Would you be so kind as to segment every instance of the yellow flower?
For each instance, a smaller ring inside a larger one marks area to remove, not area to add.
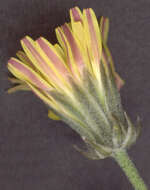
[[[19,59],[11,58],[8,62],[8,68],[10,71],[17,79],[10,79],[14,82],[19,83],[18,89],[30,89],[46,103],[50,107],[49,116],[57,120],[60,119],[59,118],[68,124],[81,135],[84,140],[94,149],[95,153],[91,154],[103,158],[113,153],[114,149],[125,148],[135,141],[137,134],[129,119],[122,109],[119,93],[119,90],[123,84],[122,80],[116,72],[114,66],[110,52],[107,46],[107,41],[109,26],[109,19],[102,17],[99,24],[92,8],[84,9],[82,13],[77,6],[70,10],[71,23],[66,23],[60,27],[56,28],[56,35],[59,43],[53,45],[43,37],[41,37],[34,41],[29,37],[27,36],[21,40],[21,44],[24,51],[19,51],[17,55]]]

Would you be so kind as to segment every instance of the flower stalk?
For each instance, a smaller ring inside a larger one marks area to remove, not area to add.
[[[140,177],[139,173],[131,159],[129,158],[128,154],[125,150],[123,151],[119,151],[114,154],[113,157],[122,169],[126,175],[130,182],[134,188],[136,190],[148,190],[148,189],[142,178]]]

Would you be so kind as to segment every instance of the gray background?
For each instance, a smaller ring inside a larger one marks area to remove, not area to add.
[[[27,34],[35,39],[41,35],[47,38],[52,42],[56,41],[54,30],[56,26],[60,25],[69,20],[68,9],[76,5],[82,8],[92,7],[98,17],[102,15],[109,17],[111,22],[110,29],[109,45],[112,52],[117,70],[127,83],[121,91],[123,105],[134,122],[138,114],[142,119],[143,128],[142,133],[136,144],[130,149],[129,153],[147,184],[150,188],[150,77],[150,0],[138,0],[134,1],[128,0],[96,0],[94,1],[84,0],[2,0],[0,2],[0,189],[7,190],[107,190],[128,190],[133,189],[117,164],[113,160],[108,159],[97,161],[92,161],[85,158],[73,148],[74,144],[81,146],[82,142],[79,136],[64,123],[50,120],[47,116],[47,110],[44,104],[30,92],[19,92],[9,96],[5,91],[11,86],[7,80],[7,61],[10,56],[14,56],[17,50],[21,48],[19,40]]]

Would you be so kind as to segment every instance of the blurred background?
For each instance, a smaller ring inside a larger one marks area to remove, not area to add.
[[[62,122],[48,119],[46,106],[34,95],[30,92],[18,92],[11,95],[7,94],[7,89],[11,86],[7,79],[8,75],[7,66],[7,62],[10,57],[15,55],[16,51],[20,49],[20,39],[29,34],[34,40],[40,36],[44,36],[53,43],[56,42],[54,28],[69,20],[69,9],[78,5],[81,9],[91,7],[96,13],[97,17],[105,16],[110,18],[109,46],[112,52],[115,63],[116,69],[126,83],[121,91],[122,101],[125,109],[135,123],[138,115],[142,120],[142,132],[137,142],[129,151],[130,156],[134,161],[140,173],[150,188],[150,103],[150,0],[138,0],[134,1],[128,0],[93,0],[30,0],[1,0],[0,3],[0,188],[4,190],[88,190],[131,190],[131,186],[117,164],[109,158],[104,160],[95,161],[89,160],[76,151],[72,146],[75,144],[81,147],[83,143],[78,134]]]

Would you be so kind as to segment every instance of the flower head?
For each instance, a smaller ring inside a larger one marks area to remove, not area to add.
[[[125,148],[134,142],[137,136],[137,132],[128,117],[123,110],[121,104],[119,90],[123,84],[123,81],[116,72],[114,66],[111,55],[107,46],[107,41],[109,25],[109,19],[102,17],[99,24],[94,12],[92,9],[84,9],[82,13],[79,8],[75,7],[70,10],[71,23],[66,23],[60,27],[56,28],[56,35],[58,40],[57,44],[53,45],[43,37],[41,37],[34,41],[29,37],[27,36],[21,40],[21,44],[24,51],[19,51],[17,55],[19,59],[11,58],[8,62],[8,68],[13,75],[17,78],[12,80],[13,82],[17,81],[21,81],[17,89],[30,89],[48,105],[50,110],[49,116],[56,119],[60,118],[60,119],[68,124],[76,131],[80,134],[88,146],[89,150],[88,156],[91,155],[91,149],[92,151],[92,158],[103,158],[112,155],[114,151]]]

